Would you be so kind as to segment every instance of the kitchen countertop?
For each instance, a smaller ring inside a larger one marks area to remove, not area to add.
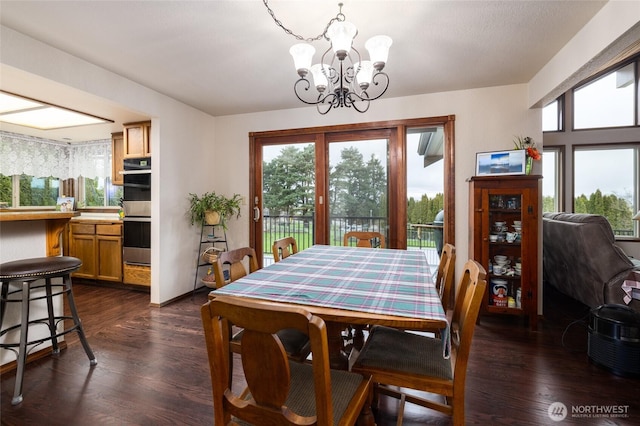
[[[68,220],[81,214],[77,211],[68,212],[52,211],[18,211],[16,212],[4,211],[0,213],[0,222],[30,221],[35,220],[55,220],[64,219]]]
[[[119,222],[123,222],[119,217],[118,213],[82,213],[81,215],[73,218],[72,221],[100,221]]]

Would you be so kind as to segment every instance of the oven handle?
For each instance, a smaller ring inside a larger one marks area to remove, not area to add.
[[[151,217],[129,217],[125,216],[122,220],[126,222],[128,221],[131,222],[151,222]]]
[[[119,171],[119,174],[123,175],[127,175],[146,174],[151,174],[151,169],[141,169],[139,170],[129,170]]]

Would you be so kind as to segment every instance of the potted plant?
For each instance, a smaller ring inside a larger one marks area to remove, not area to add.
[[[208,192],[200,196],[193,193],[189,194],[190,207],[189,211],[191,224],[193,225],[197,223],[201,224],[214,225],[220,223],[224,224],[226,219],[234,215],[238,218],[240,217],[240,209],[242,198],[240,194],[235,194],[230,198],[223,195],[219,195],[214,192]]]

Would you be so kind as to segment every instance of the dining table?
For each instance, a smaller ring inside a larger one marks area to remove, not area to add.
[[[416,250],[386,249],[319,245],[314,245],[308,248],[210,292],[209,298],[247,298],[267,304],[287,304],[302,307],[314,315],[321,317],[327,325],[331,367],[347,370],[349,366],[348,355],[344,353],[342,332],[346,325],[363,326],[382,325],[406,330],[439,331],[443,339],[443,356],[447,356],[449,336],[448,322],[429,267],[424,252]]]

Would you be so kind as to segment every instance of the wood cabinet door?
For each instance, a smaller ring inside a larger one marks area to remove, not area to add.
[[[100,280],[115,281],[122,281],[122,239],[118,236],[103,236],[101,235],[96,237],[96,241],[98,257],[98,269],[96,278]]]
[[[124,140],[123,132],[116,133],[112,133],[112,185],[123,185],[123,175],[119,172],[123,171],[124,147]]]
[[[142,122],[138,123],[132,123],[124,124],[123,137],[123,144],[124,158],[133,158],[146,157],[151,154],[149,141],[150,123],[148,122]]]
[[[95,279],[97,271],[97,263],[96,248],[95,235],[80,234],[72,236],[70,250],[71,256],[76,257],[82,260],[82,266],[72,275],[76,277]]]

